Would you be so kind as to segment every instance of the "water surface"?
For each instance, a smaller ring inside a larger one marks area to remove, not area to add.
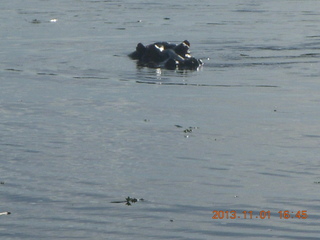
[[[320,3],[311,0],[281,1],[203,1],[195,6],[193,1],[158,2],[125,0],[121,1],[28,1],[15,0],[2,3],[0,18],[1,39],[0,44],[0,182],[0,212],[9,210],[13,214],[0,217],[0,234],[6,239],[210,239],[319,239],[319,146],[320,140],[319,115],[320,35],[319,27]],[[146,44],[158,41],[180,42],[186,39],[190,40],[192,55],[204,60],[205,66],[197,72],[139,68],[127,56],[139,42]],[[308,219],[280,219],[278,212],[287,210],[295,213],[306,209]],[[236,210],[240,219],[211,219],[213,210],[229,211]],[[111,201],[123,201],[127,196],[145,199],[129,206]],[[272,212],[270,219],[257,219],[261,210]],[[253,219],[243,219],[242,211],[253,211]]]

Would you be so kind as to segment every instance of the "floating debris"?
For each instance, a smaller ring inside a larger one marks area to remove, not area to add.
[[[2,185],[6,183],[2,181],[1,180],[0,184],[2,184]]]
[[[185,133],[189,133],[196,129],[199,129],[199,127],[190,127],[192,126],[189,127],[184,129],[183,132]],[[183,126],[179,125],[173,125],[178,128],[183,128]]]
[[[192,127],[190,127],[188,128],[183,131],[184,133],[188,133],[192,132],[194,128]]]
[[[113,201],[110,203],[124,203],[129,206],[133,204],[131,203],[135,203],[139,201],[144,201],[144,199],[142,198],[138,199],[136,198],[132,198],[128,196],[129,197],[125,198],[125,201]]]
[[[183,132],[185,133],[184,137],[187,138],[189,138],[189,135],[188,134],[192,132],[196,129],[199,129],[199,127],[190,127],[192,126],[189,127],[184,129]],[[181,125],[174,125],[175,127],[180,128],[185,128]]]
[[[10,212],[1,212],[0,215],[10,215],[12,213]]]
[[[37,19],[33,19],[31,22],[31,23],[36,24],[40,24],[41,22],[41,21]]]

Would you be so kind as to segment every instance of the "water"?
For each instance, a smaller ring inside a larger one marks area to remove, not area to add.
[[[14,0],[1,3],[0,39],[0,182],[0,212],[11,211],[11,215],[0,217],[0,234],[3,239],[213,239],[319,239],[319,188],[320,176],[319,149],[320,137],[319,118],[320,34],[319,27],[320,3],[314,0],[278,1],[202,1],[195,5],[194,1],[164,1],[160,2],[127,0],[119,1],[24,1]],[[138,68],[127,56],[139,41],[146,44],[158,41],[180,42],[186,39],[190,40],[193,56],[204,59],[205,65],[199,72],[186,72]],[[295,212],[307,210],[308,219],[280,219],[279,211]],[[237,219],[211,219],[215,211],[237,211]],[[129,206],[111,201],[123,201],[127,196],[145,199]],[[270,219],[258,219],[260,211],[271,211]],[[252,219],[244,219],[243,211],[252,211]]]

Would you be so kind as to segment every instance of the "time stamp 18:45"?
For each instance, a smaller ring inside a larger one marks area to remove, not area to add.
[[[246,211],[238,212],[234,210],[228,211],[220,211],[216,210],[211,212],[214,214],[211,219],[270,219],[271,217],[271,211],[263,211],[265,210],[260,211],[255,214],[251,211]],[[293,218],[300,219],[307,219],[308,217],[307,210],[292,211],[286,210],[282,211],[282,210],[277,212],[278,215],[280,219],[295,219]]]

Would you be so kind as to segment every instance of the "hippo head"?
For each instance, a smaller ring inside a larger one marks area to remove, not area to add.
[[[191,58],[186,58],[184,61],[180,62],[179,63],[178,68],[181,70],[197,70],[201,65],[202,67],[203,63],[201,59],[197,59],[193,57],[189,57]]]
[[[152,44],[147,46],[144,54],[141,58],[140,60],[143,62],[150,62],[159,63],[165,60],[165,57],[163,53],[163,49],[165,49],[161,46],[156,45],[158,44]]]
[[[136,51],[135,51],[130,54],[129,53],[129,57],[135,60],[141,59],[141,57],[145,54],[146,50],[146,48],[142,43],[138,43],[136,47]]]
[[[179,44],[173,44],[166,42],[156,42],[152,44],[144,46],[142,43],[138,43],[134,52],[128,55],[133,59],[138,60],[136,65],[143,66],[153,68],[164,68],[172,70],[178,69],[183,70],[197,70],[204,63],[199,59],[194,58],[190,54],[190,42],[186,40]]]
[[[165,68],[171,70],[175,70],[177,67],[179,63],[179,62],[172,58],[170,58],[166,61],[165,66]]]
[[[187,40],[184,41],[176,46],[174,49],[175,52],[179,55],[183,57],[185,57],[190,54],[190,42]]]

